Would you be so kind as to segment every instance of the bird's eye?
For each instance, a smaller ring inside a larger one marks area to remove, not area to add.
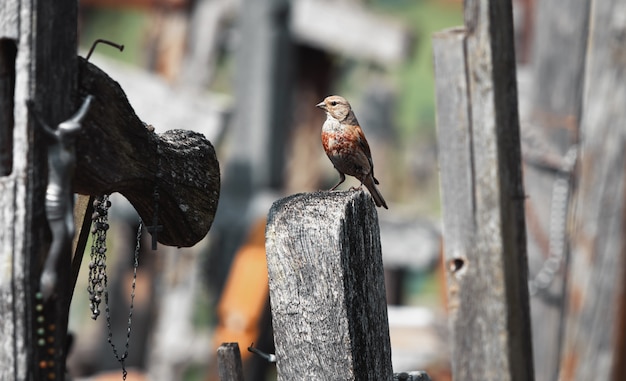
[[[336,106],[337,104],[337,102],[336,101],[332,101],[331,104],[332,106]]]

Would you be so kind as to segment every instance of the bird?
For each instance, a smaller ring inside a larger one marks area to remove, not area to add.
[[[355,177],[361,182],[360,187],[365,185],[372,196],[377,207],[388,209],[387,205],[382,195],[376,186],[379,182],[374,175],[374,167],[369,145],[349,102],[344,98],[338,95],[333,95],[326,98],[315,106],[325,111],[327,118],[322,126],[321,138],[323,147],[327,155],[340,175],[340,181],[329,190],[334,190],[346,180],[345,174]]]

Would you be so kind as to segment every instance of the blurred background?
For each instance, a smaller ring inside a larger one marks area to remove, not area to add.
[[[450,380],[445,311],[445,281],[441,266],[441,238],[431,37],[434,31],[463,24],[462,1],[438,0],[80,0],[80,54],[84,56],[96,39],[103,38],[125,46],[123,53],[101,44],[90,60],[120,84],[139,117],[159,132],[181,128],[201,132],[215,145],[222,172],[222,188],[216,219],[207,238],[191,249],[159,247],[150,251],[146,233],[140,255],[128,360],[129,380],[217,380],[215,350],[221,342],[237,341],[242,350],[247,380],[274,380],[274,367],[245,350],[250,344],[266,352],[273,353],[264,248],[265,217],[273,201],[290,194],[331,188],[339,177],[321,148],[320,133],[325,114],[313,106],[329,95],[340,94],[350,101],[370,143],[382,194],[389,204],[389,210],[379,210],[394,365],[394,371],[426,370],[433,380]],[[110,214],[112,228],[108,236],[110,303],[112,341],[123,351],[130,301],[137,216],[123,197],[114,194]],[[104,317],[91,321],[86,290],[87,275],[81,271],[70,314],[70,329],[75,338],[69,361],[70,373],[77,379],[120,379],[120,368],[107,341],[109,331]],[[515,9],[517,59],[520,64],[519,82],[523,79],[532,52],[534,0],[516,0]],[[340,189],[358,185],[358,181],[350,177]]]

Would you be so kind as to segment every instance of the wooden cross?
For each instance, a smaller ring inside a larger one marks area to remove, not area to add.
[[[129,200],[144,221],[152,221],[152,225],[146,228],[152,235],[152,248],[156,249],[157,242],[170,246],[189,247],[200,241],[207,233],[212,223],[216,211],[220,188],[219,164],[213,146],[202,134],[186,130],[171,130],[159,135],[136,116],[119,84],[96,66],[78,56],[79,80],[79,94],[95,94],[94,104],[76,141],[77,166],[75,171],[74,190],[80,194],[98,195],[119,192]],[[158,185],[158,202],[154,202],[153,193]],[[157,157],[161,158],[159,168],[152,165]]]
[[[30,99],[39,106],[43,117],[52,124],[64,120],[78,108],[77,101],[92,93],[95,99],[76,139],[76,165],[72,189],[81,195],[98,195],[119,192],[131,202],[144,221],[151,221],[156,208],[150,196],[155,186],[156,141],[163,152],[162,176],[158,180],[160,192],[159,215],[162,226],[154,225],[154,240],[166,245],[192,246],[205,236],[213,221],[219,196],[220,184],[219,166],[213,146],[202,134],[177,129],[158,136],[137,117],[119,85],[98,68],[77,57],[77,2],[70,0],[36,3],[23,0],[3,0],[0,9],[0,138],[2,144],[0,159],[0,244],[0,263],[13,263],[11,277],[0,277],[0,294],[7,295],[0,304],[0,321],[9,323],[2,326],[3,340],[12,350],[0,356],[0,379],[63,379],[65,374],[68,313],[79,262],[71,263],[69,252],[59,258],[56,296],[45,302],[36,296],[43,257],[50,245],[50,235],[45,213],[45,193],[48,174],[45,133],[36,126],[26,107],[26,100]],[[83,222],[75,247],[87,239],[90,202],[79,196]],[[37,326],[41,317],[45,339]]]

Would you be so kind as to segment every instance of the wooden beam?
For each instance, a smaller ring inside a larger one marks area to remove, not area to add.
[[[568,309],[560,379],[564,381],[588,379],[609,380],[624,380],[626,375],[624,339],[626,335],[626,271],[626,153],[624,149],[626,141],[626,85],[626,50],[624,45],[626,10],[624,1],[607,0],[591,2],[589,39],[585,69],[585,80],[581,129],[581,148],[578,175],[578,188],[575,195],[576,214],[573,226],[571,245],[572,249],[567,295]]]
[[[529,144],[524,147],[524,179],[527,195],[527,218],[529,273],[531,280],[531,306],[534,362],[536,380],[552,381],[558,378],[565,325],[568,236],[566,227],[568,214],[572,212],[570,198],[574,186],[571,174],[547,169],[543,164],[548,163],[552,154],[555,159],[553,169],[559,169],[565,167],[561,162],[570,148],[578,143],[579,123],[582,107],[582,94],[589,19],[589,0],[552,0],[536,2],[536,14],[532,52],[532,58],[526,102],[529,106],[526,112],[520,107],[520,119],[528,122],[522,125],[522,135]],[[555,264],[554,271],[545,271]]]
[[[202,135],[192,131],[174,130],[158,135],[151,130],[136,116],[121,87],[105,73],[89,62],[79,57],[80,95],[91,94],[95,96],[93,105],[84,122],[76,143],[77,163],[73,188],[77,193],[95,195],[116,192],[123,194],[133,205],[147,225],[153,222],[155,206],[153,194],[156,181],[159,192],[159,207],[158,224],[164,227],[158,234],[158,241],[166,245],[188,247],[200,241],[207,233],[213,221],[220,192],[219,165],[213,145]]]
[[[370,196],[363,192],[317,192],[290,196],[275,202],[270,211],[266,233],[266,245],[272,317],[277,361],[278,380],[310,379],[383,380],[392,378],[391,353],[377,213]]]
[[[436,35],[434,39],[438,134],[444,219],[444,243],[446,262],[452,347],[452,365],[454,378],[465,380],[534,380],[528,294],[524,201],[525,197],[522,180],[511,1],[476,0],[465,2],[465,30],[449,30]]]

